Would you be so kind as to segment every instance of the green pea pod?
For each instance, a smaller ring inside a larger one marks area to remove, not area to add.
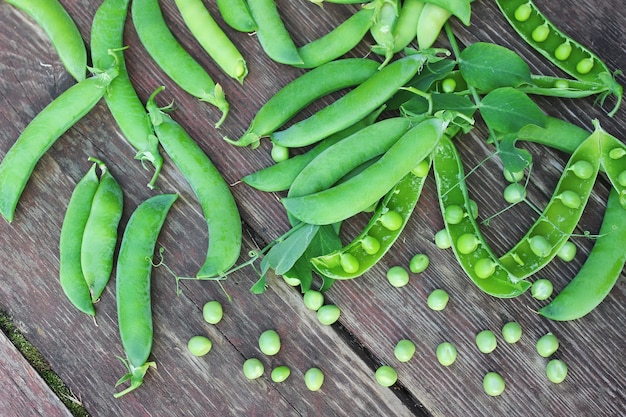
[[[613,136],[602,130],[601,145],[601,167],[606,173],[609,179],[619,196],[619,201],[622,207],[626,208],[626,145]]]
[[[450,11],[434,3],[427,2],[424,7],[420,15],[417,27],[417,34],[416,36],[419,49],[426,49],[431,47],[435,42],[439,36],[443,27],[452,15]]]
[[[217,6],[221,16],[230,27],[241,32],[251,33],[257,30],[257,26],[251,14],[246,0],[216,0]]]
[[[354,58],[347,58],[329,62],[303,74],[283,87],[270,98],[257,112],[243,136],[236,141],[224,138],[228,142],[234,145],[257,147],[261,138],[269,135],[283,125],[308,105],[322,97],[337,91],[363,83],[377,72],[378,63],[370,59]]]
[[[369,222],[359,235],[348,244],[339,250],[320,256],[311,259],[313,266],[317,272],[324,276],[335,279],[351,279],[361,276],[377,263],[392,246],[402,232],[420,196],[428,171],[428,170],[420,172],[419,176],[414,173],[409,173],[392,188],[378,205]],[[402,221],[400,227],[393,227],[391,231],[380,219],[389,212],[400,214]],[[351,261],[352,268],[346,268],[345,259],[349,257],[357,261],[356,265]],[[430,157],[423,162],[430,169]]]
[[[368,79],[331,104],[323,108],[307,118],[292,125],[286,129],[272,133],[270,137],[273,142],[285,147],[296,147],[310,145],[359,121],[386,102],[396,91],[412,78],[429,59],[429,55],[419,53],[402,58],[388,65],[381,69]]]
[[[36,0],[7,0],[7,2],[20,9],[32,18],[44,31],[48,36],[52,43],[67,71],[79,82],[86,78],[87,68],[87,54],[86,47],[79,30],[76,24],[61,3],[57,0],[50,0],[46,1]]]
[[[118,60],[119,68],[119,74],[111,83],[108,88],[108,93],[104,96],[106,103],[123,135],[136,150],[135,158],[143,162],[150,162],[156,169],[147,187],[153,189],[162,166],[163,160],[158,148],[158,141],[155,136],[146,110],[129,78],[126,68],[123,52],[123,35],[128,9],[129,0],[104,0],[94,15],[91,32],[91,55],[95,66],[99,68],[107,68],[111,66],[116,56]],[[120,50],[115,56],[111,55],[111,50]]]
[[[374,7],[376,11],[374,17],[374,21],[370,29],[370,32],[376,43],[371,48],[373,52],[384,56],[385,58],[380,68],[386,65],[393,58],[395,46],[395,38],[394,34],[399,15],[400,5],[398,0],[378,0],[365,6],[368,7]]]
[[[554,297],[552,301],[537,312],[541,315],[551,320],[562,321],[574,320],[585,316],[598,306],[609,293],[619,278],[626,262],[626,212],[619,200],[619,194],[613,189],[610,194],[598,237],[585,262],[576,275],[564,289]]]
[[[426,2],[421,0],[404,0],[401,6],[396,24],[393,29],[393,35],[394,39],[393,52],[395,53],[399,52],[406,47],[412,42],[416,40],[417,28],[419,20],[419,17],[424,7]]]
[[[523,127],[518,133],[519,140],[542,144],[571,154],[579,147],[581,143],[589,137],[590,132],[578,126],[558,118],[548,116],[543,127],[538,125],[530,124]]]
[[[530,286],[529,282],[518,279],[505,269],[486,242],[472,213],[468,191],[465,184],[465,176],[461,159],[453,143],[448,137],[444,135],[434,153],[433,162],[440,203],[446,229],[449,235],[455,256],[468,277],[484,292],[495,297],[504,298],[510,298],[518,296],[525,292]],[[445,213],[453,206],[463,210],[464,215],[452,222]],[[461,241],[466,241],[470,244],[460,245]]]
[[[241,247],[242,231],[242,224],[236,203],[228,185],[207,155],[180,125],[158,107],[155,102],[155,97],[164,87],[160,87],[152,94],[147,103],[147,107],[158,138],[163,148],[186,179],[197,197],[204,213],[209,235],[209,245],[204,263],[197,274],[197,278],[202,279],[222,276],[238,259]]]
[[[102,173],[98,187],[91,204],[91,210],[84,229],[81,247],[81,265],[84,277],[89,287],[93,303],[98,301],[111,276],[113,266],[114,252],[117,244],[118,228],[123,210],[123,193],[121,187],[103,162],[91,157],[90,160],[98,164]]]
[[[561,247],[569,238],[578,223],[593,187],[600,167],[600,147],[602,131],[598,128],[577,148],[571,156],[561,176],[551,199],[538,219],[531,227],[523,238],[506,253],[500,257],[500,261],[508,271],[520,279],[525,278],[535,273],[546,265],[558,252]],[[581,165],[586,169],[580,170]]]
[[[93,199],[99,184],[99,180],[96,171],[96,163],[91,168],[87,173],[77,184],[69,201],[61,228],[59,246],[59,272],[60,284],[68,300],[79,310],[94,317],[95,311],[90,290],[83,273],[81,263],[81,248],[85,226],[89,216]]]
[[[115,65],[106,71],[86,79],[70,87],[43,109],[25,128],[17,140],[9,150],[0,164],[0,213],[8,222],[12,222],[18,201],[38,161],[53,144],[63,134],[93,108],[106,92],[106,88],[118,73],[117,66]]]
[[[126,394],[142,385],[144,376],[149,367],[156,367],[155,363],[147,361],[152,349],[153,331],[150,285],[153,264],[152,260],[157,239],[169,210],[178,197],[178,194],[160,194],[147,199],[136,208],[129,219],[124,232],[117,262],[116,273],[116,291],[119,334],[127,359],[123,360],[129,372],[119,380],[116,386],[129,379],[131,384],[128,388],[114,394],[116,398]]]
[[[438,118],[430,118],[419,123],[402,136],[382,157],[359,174],[331,188],[311,194],[297,197],[286,197],[281,200],[288,212],[294,217],[306,223],[313,224],[332,224],[346,219],[370,207],[384,196],[399,181],[431,153],[442,136],[447,123]]]
[[[142,44],[148,53],[157,64],[175,83],[192,96],[216,106],[223,114],[215,126],[220,127],[228,114],[229,106],[221,86],[215,83],[211,77],[205,70],[176,39],[165,22],[158,0],[134,0],[131,4],[132,21]]]

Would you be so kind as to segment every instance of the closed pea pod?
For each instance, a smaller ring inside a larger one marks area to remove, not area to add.
[[[444,25],[449,19],[453,15],[460,19],[467,27],[470,23],[471,11],[470,0],[428,0],[421,11],[417,25],[417,42],[420,49],[425,49],[429,48],[433,45],[440,33]]]
[[[147,362],[152,349],[153,335],[152,313],[150,291],[150,282],[153,263],[152,259],[157,239],[170,208],[179,196],[175,194],[161,194],[150,198],[139,205],[132,214],[126,226],[119,253],[116,270],[116,290],[119,333],[126,356],[125,363],[129,372],[121,378],[116,386],[130,379],[130,386],[123,390],[114,394],[115,397],[120,397],[142,385],[144,376],[150,367],[156,367],[155,362]]]
[[[62,4],[55,0],[49,0],[45,1],[37,0],[7,0],[8,3],[18,8],[27,14],[46,32],[66,69],[78,83],[86,78],[87,68],[87,53],[85,45],[77,26]]]
[[[426,3],[425,1],[419,0],[404,0],[401,6],[396,24],[393,30],[394,41],[393,52],[398,52],[407,46],[412,42],[416,40],[419,17]]]
[[[252,16],[246,0],[216,0],[217,6],[221,16],[230,27],[241,32],[246,32],[250,33],[255,31],[258,28]]]
[[[197,275],[200,279],[222,276],[238,259],[241,247],[242,227],[237,205],[228,185],[210,159],[182,127],[160,109],[155,102],[155,97],[163,88],[159,88],[152,94],[147,103],[147,108],[149,112],[158,138],[165,151],[172,159],[192,188],[202,207],[206,222],[210,241],[205,260]]]
[[[117,75],[117,68],[115,65],[106,71],[86,79],[70,87],[43,109],[26,127],[0,163],[0,212],[7,221],[11,223],[19,199],[38,161],[53,144],[63,134],[93,108],[106,92],[106,88]]]

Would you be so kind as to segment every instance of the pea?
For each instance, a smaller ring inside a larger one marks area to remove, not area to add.
[[[449,299],[449,295],[445,290],[441,289],[434,289],[430,294],[427,299],[427,304],[429,308],[436,311],[440,311],[446,308]]]
[[[194,336],[189,339],[188,344],[188,350],[195,356],[203,356],[207,354],[212,348],[212,343],[210,339],[204,336],[198,336]]]
[[[584,180],[585,179],[589,179],[593,175],[595,171],[593,166],[590,162],[583,160],[579,160],[573,164],[570,168],[574,174],[579,178]]]
[[[531,287],[531,293],[532,297],[538,300],[545,300],[549,298],[552,294],[553,290],[553,284],[548,280],[544,278],[535,280]]]
[[[416,350],[416,346],[411,340],[407,339],[401,339],[396,345],[394,349],[394,355],[398,361],[403,362],[408,362],[414,355]]]
[[[443,342],[437,346],[436,350],[436,354],[438,361],[441,365],[446,367],[452,365],[456,361],[457,357],[457,352],[456,348],[452,343],[448,342]]]
[[[451,243],[449,234],[447,230],[446,229],[442,229],[436,233],[435,236],[435,243],[438,248],[443,249],[447,249],[451,247]]]
[[[581,199],[579,195],[575,192],[570,190],[566,190],[561,193],[558,197],[565,206],[569,208],[576,209],[580,207],[581,203]]]
[[[576,66],[576,71],[580,74],[588,74],[593,68],[594,64],[594,60],[591,58],[582,58],[584,59],[580,60]]]
[[[626,169],[619,174],[617,178],[617,182],[620,186],[625,187],[626,187]]]
[[[546,257],[550,254],[552,247],[551,243],[543,236],[539,235],[535,235],[529,239],[530,248],[533,253],[539,257]]]
[[[243,372],[246,377],[251,380],[257,379],[263,374],[264,370],[264,365],[259,359],[255,358],[249,358],[244,362],[243,367]]]
[[[456,89],[457,84],[455,79],[451,78],[447,78],[443,80],[441,84],[442,90],[445,93],[453,93]]]
[[[281,365],[276,367],[271,371],[271,380],[278,383],[283,382],[290,376],[291,371],[289,367],[285,365]]]
[[[490,330],[483,330],[476,335],[475,340],[477,346],[480,351],[485,354],[490,353],[497,347],[497,340],[495,334]]]
[[[310,391],[318,391],[321,387],[324,381],[324,375],[322,371],[318,368],[310,368],[305,372],[304,377],[305,384]]]
[[[483,383],[483,388],[486,394],[493,396],[497,396],[501,395],[504,391],[505,387],[505,382],[501,375],[495,372],[489,372],[484,376]]]
[[[524,186],[518,183],[511,183],[504,189],[503,196],[506,201],[511,204],[515,204],[523,201],[526,197],[526,190]]]
[[[456,224],[460,223],[463,219],[465,215],[464,209],[457,205],[451,205],[446,207],[444,216],[447,223],[452,224]]]
[[[568,369],[566,363],[561,360],[557,359],[552,359],[547,363],[546,368],[546,375],[550,381],[556,384],[563,382],[567,375]]]
[[[304,293],[303,300],[304,304],[307,308],[311,310],[316,311],[323,305],[324,301],[324,296],[321,292],[313,290],[309,290]]]
[[[422,178],[426,177],[430,169],[430,165],[428,161],[426,160],[422,160],[412,169],[412,173],[417,177]]]
[[[360,265],[358,260],[353,254],[345,252],[341,254],[340,259],[340,264],[343,270],[347,273],[354,273],[358,271]]]
[[[465,233],[460,236],[457,240],[456,245],[459,252],[466,255],[471,253],[475,251],[478,247],[480,240],[472,233]]]
[[[280,162],[289,159],[289,148],[277,144],[273,144],[272,147],[271,152],[271,156],[275,163],[276,162]]]
[[[512,344],[517,342],[521,339],[522,333],[522,329],[519,323],[511,321],[505,324],[502,328],[501,332],[504,340],[508,343]]]
[[[557,351],[559,346],[559,342],[556,336],[550,332],[543,336],[537,341],[536,345],[536,349],[540,356],[547,358],[553,354]]]
[[[477,219],[479,214],[479,211],[478,206],[476,201],[472,199],[468,199],[468,210],[471,214],[474,219]]]
[[[527,21],[530,17],[532,12],[532,8],[529,4],[525,3],[524,3],[517,8],[514,13],[514,17],[517,21],[522,22],[523,22]]]
[[[554,88],[561,89],[565,89],[569,88],[570,85],[568,80],[562,79],[558,79],[554,81]]]
[[[554,53],[554,57],[558,60],[563,61],[569,58],[571,54],[572,50],[572,47],[569,41],[566,40],[566,41],[561,44],[555,49]]]
[[[626,150],[621,147],[617,147],[612,149],[609,151],[609,158],[615,160],[619,159],[626,155]]]
[[[497,264],[489,258],[482,258],[476,262],[474,269],[475,274],[479,278],[484,279],[488,278],[495,273],[496,268]]]
[[[548,25],[547,24],[543,24],[539,26],[538,26],[533,30],[531,34],[531,38],[536,42],[540,43],[546,41],[550,33],[550,29]]]
[[[278,353],[281,346],[281,342],[279,334],[274,330],[270,329],[264,331],[259,338],[259,346],[261,351],[268,356],[272,356]]]
[[[372,255],[377,254],[380,249],[381,245],[379,240],[376,238],[372,236],[369,235],[362,238],[361,242],[361,246],[362,248],[367,254]]]
[[[427,268],[429,264],[429,257],[425,254],[415,254],[411,259],[409,265],[409,270],[415,274],[423,272]]]
[[[220,322],[223,317],[223,309],[222,305],[219,301],[213,300],[206,303],[203,307],[203,317],[206,322],[212,324],[216,324]]]
[[[409,276],[408,271],[404,268],[400,266],[393,266],[387,271],[386,276],[390,284],[395,287],[398,288],[402,287],[408,284],[409,280]]]
[[[504,168],[503,173],[504,179],[511,183],[514,183],[519,182],[523,179],[524,175],[524,171],[523,170],[514,172]]]
[[[384,227],[389,230],[393,231],[397,230],[402,226],[403,220],[402,216],[396,211],[389,210],[381,216],[379,220]]]
[[[317,310],[317,314],[318,320],[321,324],[327,325],[331,325],[339,319],[340,315],[340,309],[335,305],[330,304],[326,304],[321,307]]]
[[[375,373],[375,377],[377,381],[380,385],[385,387],[389,387],[395,384],[398,378],[397,371],[392,367],[387,365],[383,365],[377,369]]]
[[[557,253],[557,256],[562,260],[566,262],[570,262],[574,259],[577,252],[577,248],[575,244],[570,241],[566,241],[562,246]]]

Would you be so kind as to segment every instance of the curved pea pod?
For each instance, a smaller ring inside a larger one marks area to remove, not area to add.
[[[256,22],[252,16],[246,0],[216,0],[217,6],[220,14],[226,23],[235,30],[248,33],[254,32],[257,28]]]
[[[518,133],[518,139],[548,146],[571,154],[589,137],[590,132],[580,127],[562,119],[548,116],[545,121],[544,127],[533,124],[525,125]]]
[[[366,226],[356,238],[339,250],[320,256],[311,259],[313,266],[317,272],[324,276],[335,279],[351,279],[361,276],[377,263],[393,245],[402,232],[416,205],[422,190],[430,165],[430,157],[422,162],[428,169],[420,171],[419,175],[412,172],[406,175],[387,194],[381,201]],[[398,214],[402,219],[401,223],[390,228],[381,219],[389,213]]]
[[[95,311],[90,290],[83,273],[81,265],[81,248],[85,226],[89,216],[93,199],[99,184],[96,168],[96,164],[93,164],[85,176],[77,183],[69,201],[61,228],[59,246],[59,272],[60,284],[68,300],[79,310],[94,317]]]
[[[46,1],[36,0],[7,0],[7,2],[20,9],[32,18],[44,31],[48,36],[66,69],[78,83],[86,78],[87,68],[87,52],[86,47],[79,30],[76,24],[61,3],[57,0],[50,0]]]
[[[81,246],[81,265],[85,280],[88,284],[93,302],[97,301],[100,297],[110,278],[113,267],[114,252],[117,244],[118,228],[123,210],[123,193],[121,187],[103,162],[91,157],[90,160],[98,164],[102,173],[98,187],[91,203],[91,208],[88,219],[85,225]]]
[[[315,193],[297,197],[286,197],[281,200],[290,215],[306,223],[313,224],[332,224],[346,219],[370,207],[383,197],[399,181],[430,154],[442,136],[448,123],[438,118],[430,118],[419,123],[407,132],[379,159],[357,175],[335,186]]]
[[[394,44],[393,45],[393,52],[395,53],[399,52],[406,47],[412,42],[416,40],[416,36],[419,17],[426,3],[425,1],[419,0],[404,0],[399,11],[397,22],[393,29]]]
[[[153,335],[152,309],[150,291],[151,284],[152,260],[157,240],[169,210],[178,197],[178,194],[162,194],[151,197],[140,204],[131,215],[125,229],[118,257],[116,271],[116,291],[119,332],[126,359],[122,359],[129,371],[117,382],[116,386],[130,379],[131,385],[122,391],[115,393],[114,397],[120,397],[142,385],[145,374],[150,367],[156,367],[155,362],[147,362],[152,349]]]
[[[307,118],[297,122],[283,130],[273,132],[270,137],[273,142],[282,146],[291,147],[298,147],[312,144],[353,124],[357,121],[362,119],[385,103],[396,91],[412,78],[429,59],[429,55],[418,53],[400,59],[382,68],[369,78],[331,104],[323,108]]]
[[[601,167],[605,172],[611,183],[619,196],[619,203],[626,209],[626,145],[613,136],[603,131],[601,133]]]
[[[0,163],[0,213],[8,222],[12,222],[18,201],[38,161],[54,143],[62,135],[92,109],[106,92],[106,88],[118,73],[117,64],[107,70],[84,80],[70,87],[43,109],[26,127]]]
[[[154,101],[155,97],[163,88],[159,88],[152,94],[147,103],[147,108],[149,112],[158,138],[163,148],[186,179],[193,190],[202,208],[208,231],[209,244],[205,260],[196,277],[202,279],[222,276],[237,260],[240,254],[242,235],[242,226],[238,208],[229,187],[213,163],[206,154],[181,126],[159,108]]]
[[[528,281],[518,279],[513,275],[502,265],[485,240],[471,211],[470,201],[464,178],[465,176],[461,159],[453,143],[448,137],[444,135],[434,153],[433,163],[440,204],[444,219],[445,227],[448,232],[455,256],[468,277],[484,292],[495,297],[504,298],[510,298],[518,296],[525,292],[531,285]],[[455,221],[451,221],[445,213],[453,206],[463,209],[464,215]]]
[[[500,261],[508,271],[520,279],[525,278],[535,273],[549,263],[554,257],[573,232],[578,223],[594,185],[600,166],[600,144],[602,133],[601,129],[596,129],[572,154],[556,186],[552,197],[538,219],[519,242],[506,253],[500,257]]]
[[[386,65],[390,61],[394,54],[395,42],[394,30],[396,26],[399,17],[400,5],[398,0],[379,0],[364,7],[369,7],[373,4],[376,11],[373,23],[370,29],[370,32],[376,43],[371,48],[374,53],[384,56],[385,59],[381,65],[381,68]]]

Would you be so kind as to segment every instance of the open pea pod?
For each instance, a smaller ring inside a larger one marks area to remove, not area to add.
[[[348,244],[340,249],[325,255],[319,256],[311,259],[313,266],[318,273],[334,279],[352,279],[362,275],[378,262],[393,245],[403,230],[420,196],[425,180],[430,169],[430,157],[423,161],[410,173],[403,177],[385,197],[381,200],[367,225],[357,237]],[[385,217],[390,218],[400,218],[402,222],[393,222],[385,221]]]
[[[444,219],[445,226],[450,238],[455,256],[468,277],[483,291],[490,295],[501,298],[510,298],[518,296],[525,292],[531,285],[528,281],[518,279],[503,266],[485,240],[472,213],[471,204],[465,182],[465,176],[461,159],[451,139],[445,136],[441,140],[433,155],[433,163],[440,204]],[[447,210],[455,210],[462,209],[464,214],[453,219],[446,215]]]
[[[601,167],[606,173],[615,190],[617,191],[619,198],[619,202],[622,207],[626,209],[626,145],[613,136],[603,131],[601,133]]]

